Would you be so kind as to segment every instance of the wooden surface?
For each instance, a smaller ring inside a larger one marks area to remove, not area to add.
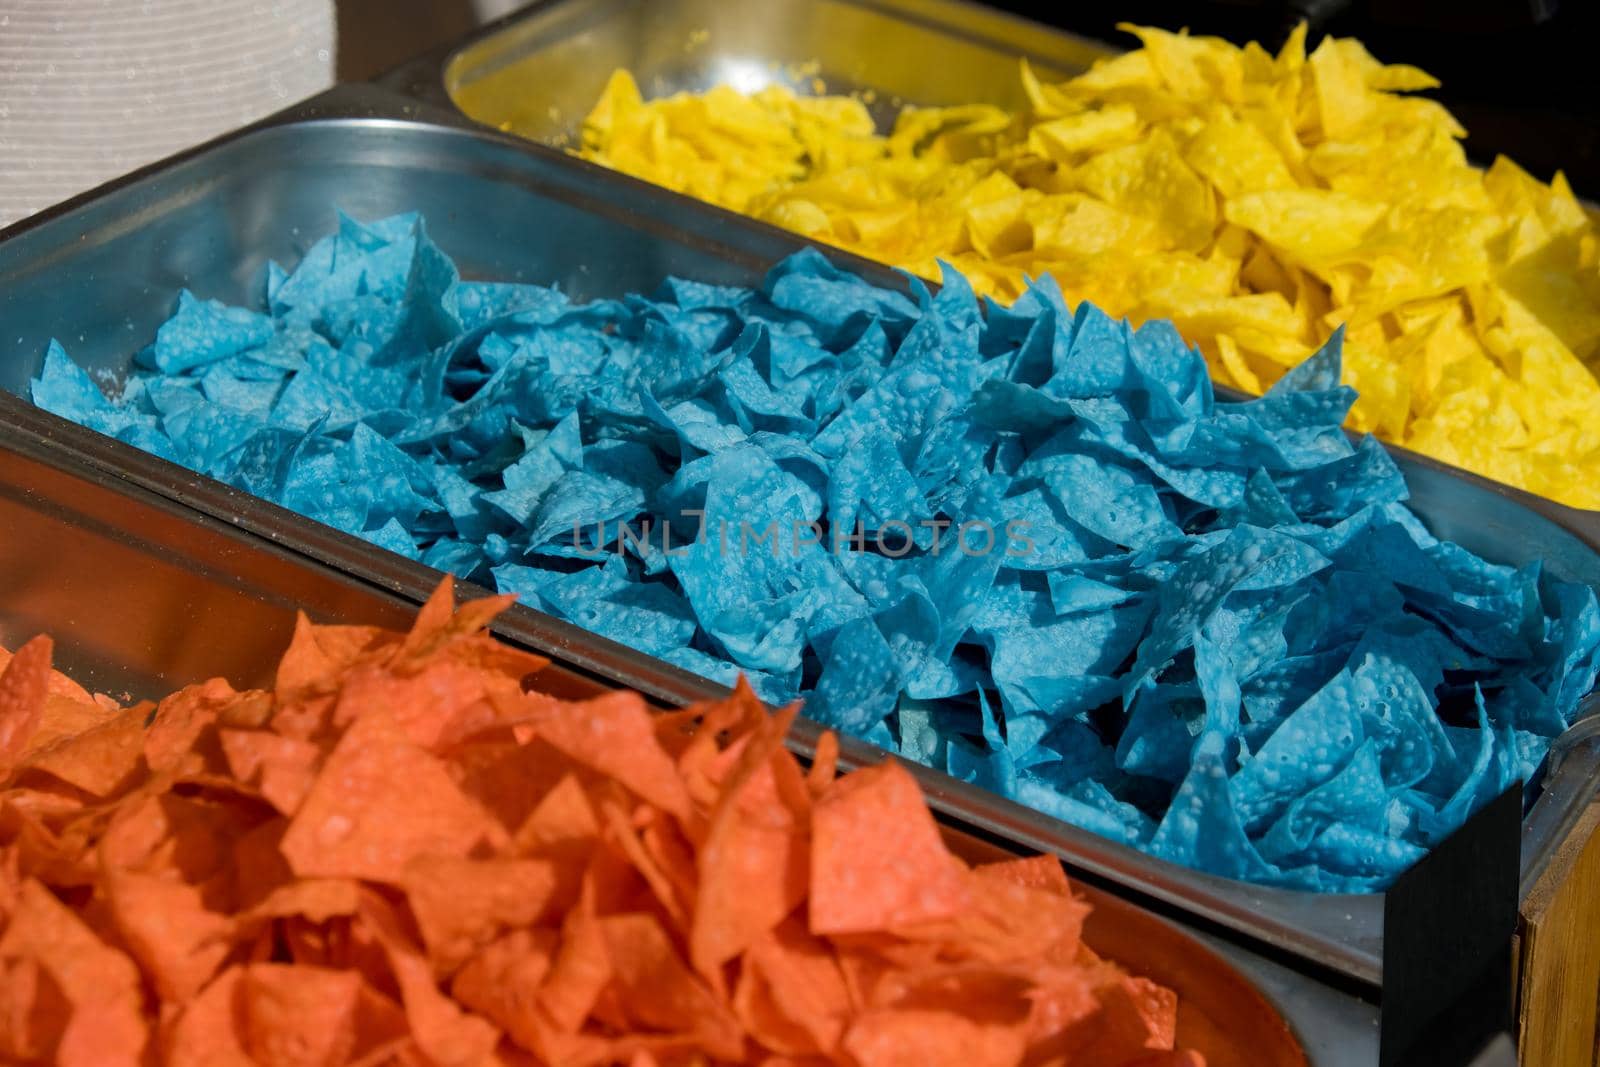
[[[1595,1067],[1600,1064],[1600,1034],[1597,1030],[1597,1013],[1600,1009],[1600,833],[1600,805],[1592,806],[1563,849],[1523,904],[1517,954],[1520,1046],[1522,1067]]]

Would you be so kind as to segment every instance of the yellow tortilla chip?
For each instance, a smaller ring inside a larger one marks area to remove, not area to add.
[[[1039,155],[1057,162],[1070,163],[1079,154],[1132,143],[1140,135],[1142,125],[1134,108],[1126,105],[1112,105],[1105,108],[1081,111],[1034,125],[1029,133],[1028,148]]]
[[[1331,267],[1347,260],[1386,213],[1383,206],[1340,193],[1322,190],[1283,189],[1255,192],[1230,200],[1225,211],[1227,220],[1253,232],[1267,244],[1305,265]]]
[[[1129,26],[1143,45],[1058,85],[1044,82],[1024,63],[1020,75],[1027,110],[1014,115],[984,104],[904,110],[890,135],[877,132],[863,103],[849,96],[804,97],[778,85],[744,96],[727,87],[645,101],[624,71],[613,76],[584,127],[583,156],[930,278],[944,261],[967,274],[977,292],[1005,301],[1021,296],[1028,278],[1051,274],[1069,301],[1090,300],[1112,315],[1169,319],[1206,354],[1219,381],[1254,392],[1266,389],[1342,324],[1350,328],[1346,376],[1361,392],[1350,424],[1483,474],[1582,507],[1600,498],[1600,272],[1600,228],[1559,174],[1546,184],[1503,158],[1483,172],[1464,158],[1461,126],[1437,101],[1405,94],[1438,84],[1417,67],[1383,64],[1356,40],[1323,39],[1310,51],[1301,25],[1276,56],[1255,45]]]

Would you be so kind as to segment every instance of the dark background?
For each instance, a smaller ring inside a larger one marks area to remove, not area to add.
[[[1313,41],[1324,31],[1359,37],[1379,59],[1421,66],[1445,83],[1437,93],[1468,130],[1468,152],[1485,164],[1497,153],[1508,154],[1544,181],[1562,168],[1581,196],[1600,199],[1600,0],[1119,0],[993,1],[997,6],[1089,36],[1127,45],[1133,40],[1114,29],[1117,22],[1140,22],[1275,46],[1300,17],[1313,23]],[[470,0],[339,0],[339,77],[344,80],[366,79],[416,54],[469,32],[477,21]]]
[[[1600,0],[1181,0],[1113,0],[1096,4],[1059,0],[1053,3],[1000,0],[997,6],[1090,36],[1125,42],[1134,40],[1114,29],[1117,22],[1137,22],[1225,37],[1240,43],[1254,39],[1275,46],[1301,17],[1310,19],[1313,43],[1322,31],[1360,38],[1379,60],[1408,63],[1426,69],[1444,84],[1435,92],[1468,131],[1467,150],[1482,163],[1499,153],[1509,155],[1544,181],[1561,168],[1580,194],[1600,201]]]

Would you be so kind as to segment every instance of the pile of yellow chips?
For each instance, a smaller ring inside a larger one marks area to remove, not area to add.
[[[1144,46],[1058,85],[1042,84],[1023,66],[1031,110],[1019,116],[986,105],[904,110],[890,136],[879,135],[863,103],[846,96],[800,97],[778,85],[747,96],[726,87],[645,102],[629,74],[618,71],[584,125],[584,157],[932,278],[941,259],[965,272],[979,291],[1010,301],[1032,276],[1052,275],[1070,301],[1089,300],[1115,316],[1171,319],[1206,355],[1219,380],[1259,393],[1319,345],[1336,325],[1347,324],[1346,380],[1361,392],[1351,424],[1475,472],[1584,508],[1600,506],[1600,285],[1596,224],[1559,174],[1546,186],[1503,157],[1485,172],[1468,163],[1457,140],[1464,132],[1442,105],[1402,93],[1437,84],[1415,67],[1381,65],[1355,40],[1325,39],[1308,57],[1302,28],[1275,58],[1258,46],[1135,28]]]

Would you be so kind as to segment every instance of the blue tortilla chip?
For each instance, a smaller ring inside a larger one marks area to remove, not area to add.
[[[1132,701],[1132,709],[1124,728],[1115,755],[1116,765],[1129,774],[1178,785],[1189,772],[1194,745],[1206,725],[1207,707],[1197,685],[1168,684],[1141,690]]]
[[[1355,395],[1340,383],[1340,333],[1259,399],[1218,404],[1200,356],[1165,322],[1130,328],[1041,280],[1009,308],[978,301],[963,277],[948,270],[937,294],[913,279],[901,293],[866,282],[809,251],[784,260],[754,289],[670,278],[655,294],[574,304],[554,287],[462,280],[415,215],[364,223],[346,217],[288,273],[268,268],[263,310],[230,308],[185,294],[116,396],[51,345],[31,392],[38,405],[441,569],[495,584],[576,625],[725,684],[741,673],[772,703],[807,695],[810,715],[856,736],[1132,846],[1224,876],[1319,892],[1378,890],[1502,788],[1536,773],[1552,739],[1584,711],[1600,667],[1600,605],[1591,589],[1559,581],[1541,567],[1492,564],[1432,535],[1407,507],[1404,479],[1376,441],[1352,442],[1340,425]]]
[[[1341,672],[1287,716],[1280,726],[1239,771],[1233,782],[1233,793],[1241,822],[1252,829],[1265,827],[1278,818],[1290,804],[1333,777],[1366,739],[1362,719],[1350,693],[1355,683],[1348,673]]]
[[[842,626],[832,644],[815,687],[807,697],[807,712],[820,723],[859,737],[896,710],[901,687],[894,655],[875,622],[869,617],[859,617]]]
[[[1228,877],[1250,880],[1266,875],[1269,869],[1241,824],[1237,802],[1233,797],[1225,754],[1226,740],[1221,733],[1205,733],[1195,746],[1190,769],[1149,843],[1150,851],[1161,858]]]
[[[1426,854],[1426,848],[1391,834],[1343,823],[1335,823],[1322,832],[1307,850],[1308,861],[1327,873],[1324,879],[1329,891],[1370,891],[1383,888]]]
[[[1105,458],[1074,452],[1058,452],[1042,458],[1036,457],[1024,463],[1016,474],[1022,481],[1037,478],[1061,506],[1063,512],[1079,526],[1112,544],[1138,549],[1181,538],[1181,533],[1165,510],[1159,494],[1148,478]]]
[[[31,384],[31,396],[35,404],[81,422],[91,415],[112,410],[114,406],[89,376],[87,372],[70,358],[59,343],[52,340],[47,347],[39,376]]]
[[[792,312],[797,319],[813,327],[820,339],[836,343],[854,318],[896,326],[909,323],[916,317],[916,307],[902,295],[872,285],[834,266],[818,252],[808,249],[790,257],[769,272],[761,288],[776,308]]]
[[[1018,774],[1018,761],[1015,754],[1019,749],[1032,749],[1032,741],[1023,741],[1013,744],[1010,737],[1003,739],[989,704],[980,690],[977,695],[982,733],[981,741],[967,741],[958,736],[950,739],[946,748],[945,769],[954,777],[1006,795],[1013,795],[1017,792]]]
[[[1296,799],[1260,839],[1260,851],[1265,859],[1279,865],[1296,865],[1305,859],[1306,850],[1333,824],[1346,824],[1377,832],[1384,831],[1388,792],[1380,766],[1377,744],[1369,739],[1361,745],[1343,768],[1330,779]]]
[[[539,598],[548,609],[578,625],[650,655],[665,655],[690,643],[696,629],[695,617],[683,597],[660,583],[643,583],[631,578],[620,557],[611,554],[603,564],[556,576],[539,587]]]
[[[158,329],[156,340],[149,351],[150,361],[157,370],[170,374],[179,373],[239,354],[267,343],[275,331],[270,317],[243,308],[231,307],[214,300],[202,301],[185,289],[179,293],[177,312]]]
[[[550,319],[568,306],[568,299],[558,291],[541,286],[506,283],[464,281],[449,290],[445,304],[464,330],[470,331],[511,315],[532,313],[531,317],[541,320]]]

